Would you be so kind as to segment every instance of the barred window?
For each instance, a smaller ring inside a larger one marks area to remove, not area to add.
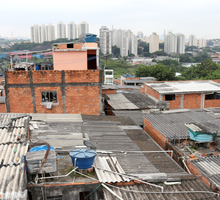
[[[42,93],[42,102],[52,102],[57,101],[57,92],[55,91],[45,91],[40,93]]]

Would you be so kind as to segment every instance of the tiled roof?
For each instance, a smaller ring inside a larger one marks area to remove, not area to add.
[[[189,138],[188,129],[184,124],[187,123],[199,123],[205,126],[209,127],[214,131],[218,131],[220,128],[220,120],[217,119],[211,116],[205,111],[200,111],[196,110],[198,111],[181,112],[177,113],[171,113],[163,114],[165,113],[153,114],[144,114],[144,118],[152,124],[152,126],[168,139],[184,139]]]
[[[4,198],[11,199],[25,199],[27,194],[26,185],[26,173],[24,169],[24,163],[22,159],[26,153],[28,148],[27,138],[28,130],[28,125],[29,117],[26,115],[2,114],[0,116],[1,125],[0,126],[0,197],[4,199]]]

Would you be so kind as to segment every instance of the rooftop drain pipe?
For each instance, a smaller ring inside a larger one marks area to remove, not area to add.
[[[162,193],[164,191],[164,187],[149,183],[133,177],[131,176],[129,176],[125,174],[121,173],[108,170],[98,167],[97,167],[93,165],[93,167],[107,172],[113,173],[119,175],[124,176],[128,178],[132,179],[145,184],[160,188],[161,190]]]
[[[187,170],[189,174],[192,174],[189,169],[185,162],[185,158],[184,157],[180,157],[182,160],[182,162]]]

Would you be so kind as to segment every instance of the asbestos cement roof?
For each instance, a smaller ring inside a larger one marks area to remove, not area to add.
[[[192,164],[213,184],[220,190],[220,157],[218,156],[213,156],[211,157],[205,157],[195,160],[191,161]]]
[[[189,138],[188,128],[185,125],[185,123],[198,123],[209,128],[214,132],[218,132],[220,129],[220,120],[217,119],[211,116],[205,111],[200,110],[202,111],[197,110],[197,111],[180,112],[174,113],[166,113],[168,114],[162,113],[148,114],[144,114],[144,118],[152,124],[152,126],[164,136],[168,139],[185,139]]]
[[[107,95],[110,100],[107,100],[108,103],[113,109],[118,110],[128,110],[137,109],[135,110],[140,109],[137,106],[130,101],[122,94],[107,94]]]
[[[200,180],[190,180],[186,181],[182,181],[181,184],[171,185],[166,185],[162,183],[156,184],[164,187],[164,193],[161,193],[161,192],[160,188],[157,188],[152,186],[148,186],[144,184],[140,184],[114,187],[115,186],[109,185],[108,186],[109,188],[113,190],[113,193],[114,192],[123,199],[138,200],[136,199],[145,200],[179,200],[200,199],[208,199],[212,200],[216,199],[216,198],[212,192],[211,194],[211,190],[206,187],[204,183]],[[113,200],[117,198],[111,194],[108,190],[104,190],[104,199],[107,200]],[[197,191],[202,191],[200,192],[195,192]]]
[[[28,126],[29,118],[27,115],[11,114],[1,114],[0,117],[0,176],[0,197],[10,199],[26,199],[27,192],[26,189],[26,173],[24,167],[24,163],[22,160],[26,154],[28,147],[27,137],[28,135]]]
[[[156,102],[154,101],[145,94],[137,93],[139,94],[129,93],[126,93],[122,94],[107,94],[107,102],[111,105],[113,109],[117,110],[121,110],[146,109],[151,108],[155,106]]]
[[[117,111],[119,110],[115,111],[117,110],[113,111],[113,113],[117,116],[128,116],[134,120],[134,122],[135,122],[139,125],[143,125],[143,117],[142,112],[138,110],[139,111]]]
[[[200,93],[205,92],[203,93],[214,92],[220,92],[220,84],[217,83],[212,81],[182,81],[180,82],[176,82],[150,83],[144,83],[148,86],[155,90],[161,94],[165,94],[192,93]]]

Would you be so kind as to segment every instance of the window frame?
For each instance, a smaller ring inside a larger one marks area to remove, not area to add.
[[[57,95],[57,91],[41,91],[41,101],[42,103],[51,102],[57,102],[58,100]],[[46,98],[48,95],[49,98],[48,102],[46,99]],[[43,95],[44,93],[45,100],[43,100]],[[47,95],[48,92],[50,94]],[[51,98],[52,95],[52,100]],[[53,98],[56,97],[55,99]]]

